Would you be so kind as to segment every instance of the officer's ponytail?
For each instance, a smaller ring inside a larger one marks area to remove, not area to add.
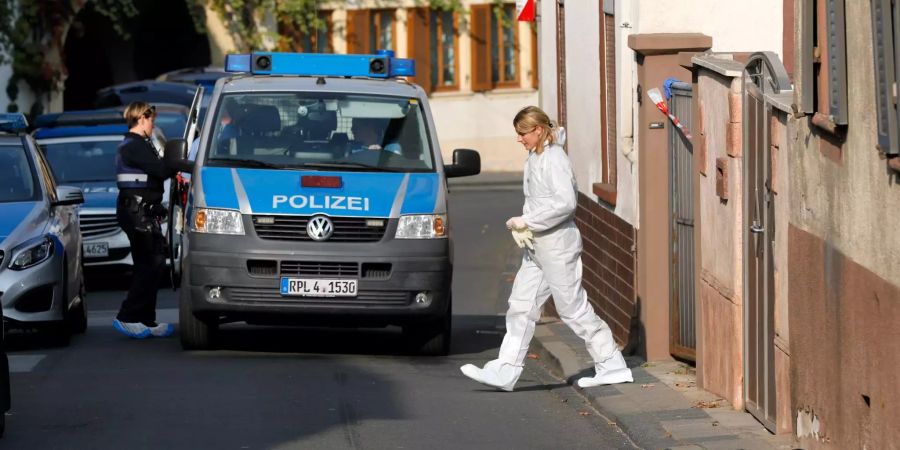
[[[518,112],[513,120],[513,124],[517,132],[523,134],[533,131],[537,127],[541,127],[542,131],[539,141],[541,144],[534,150],[538,153],[542,153],[544,145],[551,145],[557,143],[557,133],[558,125],[553,121],[549,117],[544,111],[535,106],[527,106]]]

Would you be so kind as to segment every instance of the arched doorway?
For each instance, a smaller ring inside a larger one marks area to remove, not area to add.
[[[134,0],[139,14],[120,25],[131,37],[127,40],[123,39],[116,33],[110,20],[96,11],[91,2],[86,2],[68,33],[64,49],[68,73],[65,85],[64,106],[66,110],[92,108],[96,90],[110,85],[151,78],[167,71],[187,67],[207,66],[210,62],[210,49],[207,37],[197,32],[184,0]]]

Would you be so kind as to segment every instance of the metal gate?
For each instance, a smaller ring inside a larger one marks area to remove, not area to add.
[[[743,134],[745,152],[744,167],[744,265],[744,348],[745,352],[744,371],[744,392],[746,409],[771,431],[775,432],[776,412],[774,349],[775,328],[774,323],[774,311],[775,303],[774,256],[775,222],[770,149],[770,122],[774,108],[766,101],[766,95],[792,89],[785,70],[775,53],[756,53],[750,58],[743,76],[744,127]]]
[[[671,249],[670,254],[671,267],[670,288],[670,353],[684,359],[695,360],[696,355],[694,261],[694,208],[693,177],[694,169],[692,144],[679,129],[670,123],[668,127],[668,145],[670,160]],[[692,87],[690,83],[676,82],[671,85],[672,97],[669,101],[669,109],[680,122],[689,126],[692,122]]]

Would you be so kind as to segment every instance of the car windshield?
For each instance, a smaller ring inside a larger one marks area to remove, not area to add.
[[[183,136],[186,123],[186,116],[182,114],[161,112],[156,115],[155,125],[161,129],[167,139],[180,138]]]
[[[40,190],[31,164],[24,147],[20,145],[0,145],[0,203],[30,201],[37,201],[40,197]]]
[[[116,177],[115,159],[118,145],[121,141],[121,137],[116,140],[63,142],[41,144],[56,179],[58,183],[62,184],[86,182],[115,181]]]
[[[434,162],[422,108],[417,99],[394,97],[332,93],[323,94],[301,93],[242,93],[225,95],[218,104],[206,159],[212,165],[288,168],[303,168],[313,170],[401,171],[405,172],[434,171]]]

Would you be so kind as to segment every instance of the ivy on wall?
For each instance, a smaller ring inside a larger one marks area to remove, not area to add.
[[[18,103],[20,81],[24,82],[35,95],[35,101],[26,112],[32,116],[43,113],[43,102],[53,92],[61,89],[61,82],[66,73],[66,69],[63,48],[65,37],[77,13],[88,0],[0,0],[0,64],[10,64],[12,73],[5,90],[10,100],[8,112],[22,112]],[[115,31],[125,39],[130,36],[121,25],[125,19],[135,16],[138,12],[132,0],[90,0],[96,11],[110,20]]]

